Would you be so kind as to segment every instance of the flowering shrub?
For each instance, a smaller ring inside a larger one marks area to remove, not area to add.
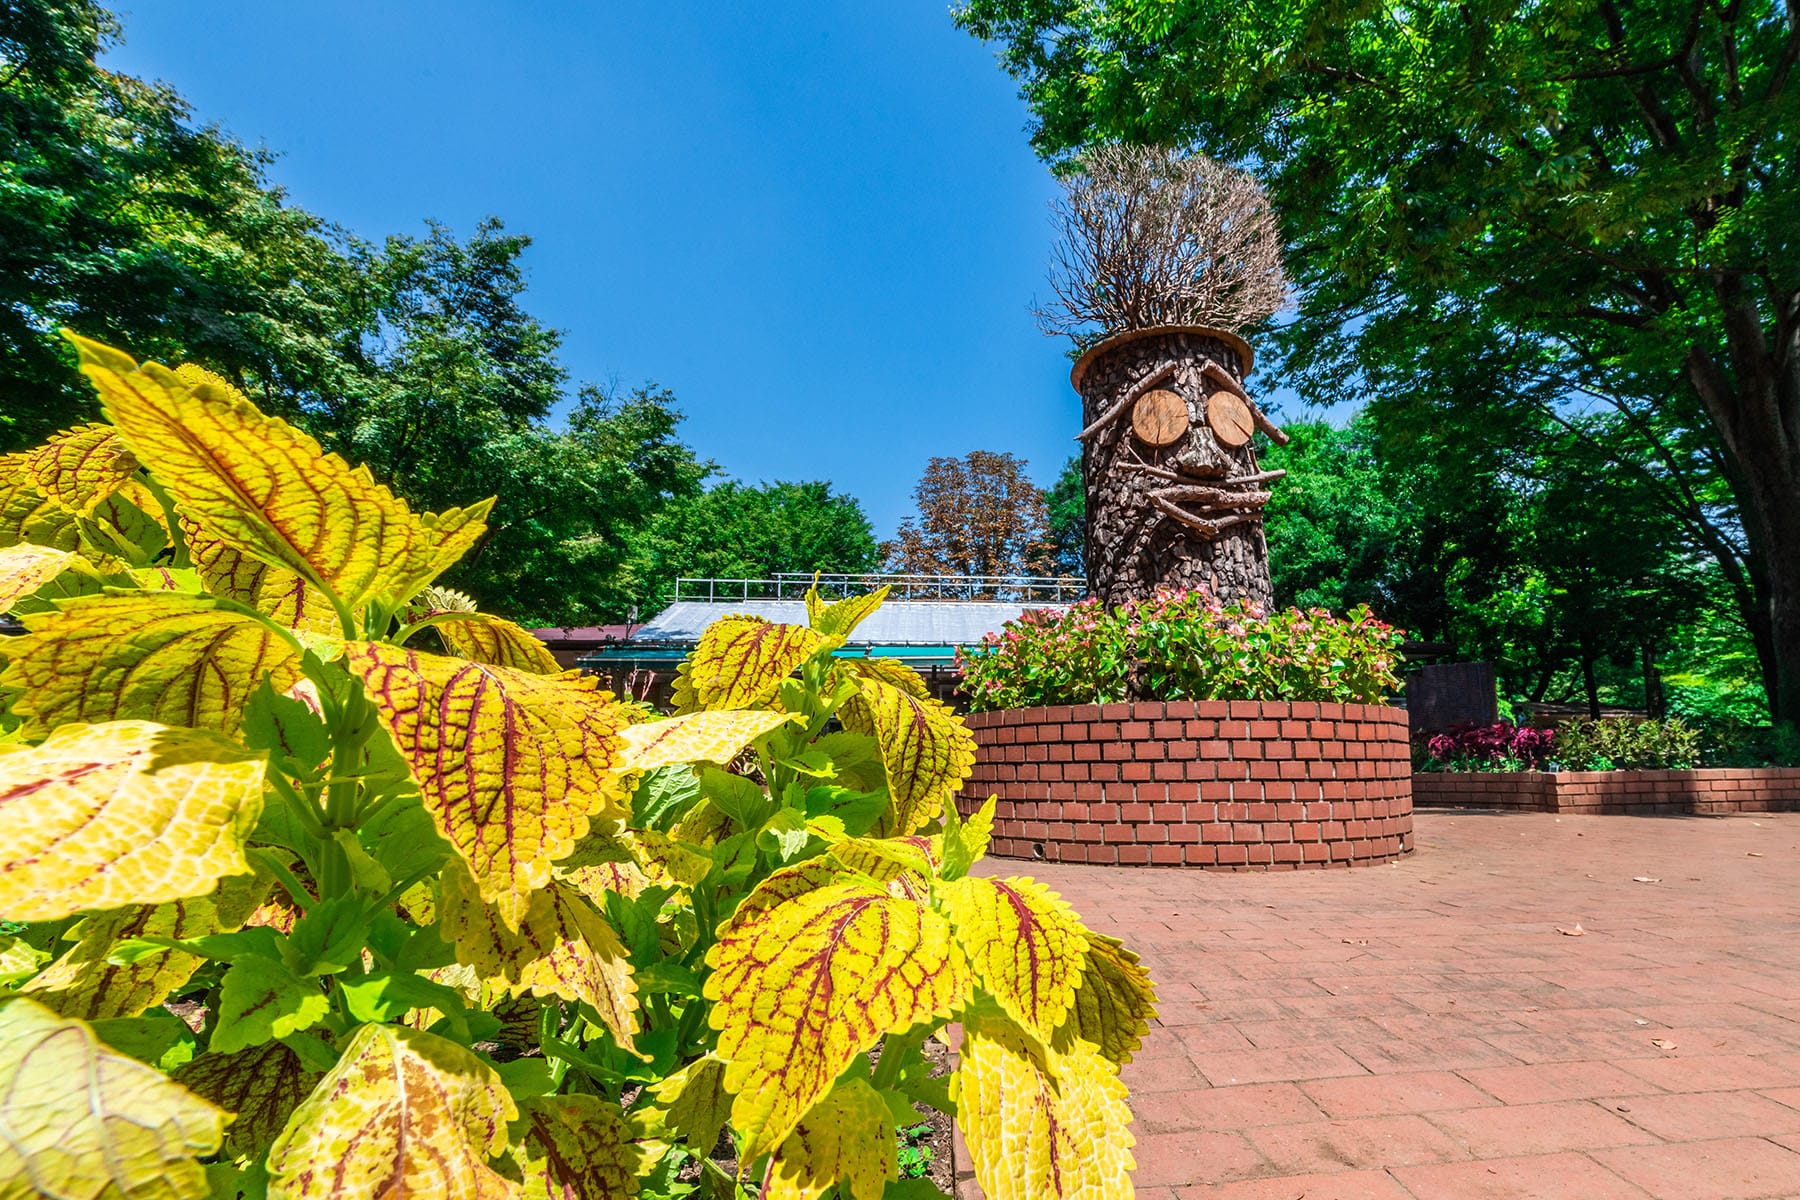
[[[1556,734],[1549,729],[1498,723],[1489,725],[1465,724],[1425,739],[1415,756],[1415,769],[1429,771],[1476,772],[1532,771],[1548,769]]]
[[[1611,717],[1598,720],[1569,720],[1552,729],[1507,724],[1466,725],[1427,738],[1415,751],[1415,768],[1424,771],[1476,772],[1689,769],[1703,763],[1702,734],[1679,720],[1645,720],[1628,717]]]
[[[1107,702],[1131,699],[1240,699],[1377,703],[1399,682],[1394,672],[1403,633],[1373,617],[1365,605],[1338,619],[1321,608],[1265,613],[1260,603],[1222,603],[1204,592],[1164,589],[1151,598],[1110,609],[1092,598],[1065,609],[1030,610],[978,645],[958,652],[966,692],[975,711],[1040,705]]]

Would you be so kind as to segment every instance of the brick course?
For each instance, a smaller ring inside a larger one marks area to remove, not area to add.
[[[1753,812],[1800,811],[1800,768],[1715,768],[1679,771],[1532,772],[1500,773],[1420,773],[1413,777],[1415,803],[1424,806],[1590,814],[1727,814]]]
[[[1391,861],[1413,849],[1412,783],[1406,714],[1388,706],[1318,703],[1190,701],[1022,708],[967,716],[978,745],[974,771],[958,800],[965,814],[994,794],[999,797],[991,852],[998,857],[1119,865],[1177,865],[1230,870],[1274,870],[1361,865]]]

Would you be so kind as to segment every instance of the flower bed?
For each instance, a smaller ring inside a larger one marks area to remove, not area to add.
[[[1413,801],[1420,806],[1496,809],[1566,813],[1647,815],[1673,814],[1721,815],[1751,812],[1800,811],[1800,767],[1762,767],[1659,770],[1464,772],[1420,772],[1412,778]]]
[[[1161,701],[1017,708],[971,715],[967,720],[978,744],[974,774],[962,793],[968,803],[998,795],[992,854],[1003,857],[1089,863],[1264,869],[1362,865],[1389,861],[1412,850],[1412,781],[1405,712],[1383,705],[1243,700],[1235,701]]]

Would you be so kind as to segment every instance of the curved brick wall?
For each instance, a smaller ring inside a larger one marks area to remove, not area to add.
[[[1234,701],[1230,702],[1146,702],[1005,710],[967,716],[978,745],[976,766],[958,801],[966,813],[993,793],[999,797],[992,853],[1001,857],[1129,865],[1182,865],[1221,869],[1274,869],[1358,865],[1389,861],[1413,849],[1410,755],[1405,711],[1387,706]]]
[[[1413,780],[1419,805],[1572,813],[1660,815],[1673,814],[1726,815],[1740,813],[1800,811],[1800,768],[1715,768],[1678,771],[1530,772],[1508,773],[1420,773]]]

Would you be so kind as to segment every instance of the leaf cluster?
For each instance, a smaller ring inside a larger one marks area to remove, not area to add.
[[[937,1193],[900,1175],[896,1135],[928,1107],[956,1115],[981,1186],[993,1198],[1130,1196],[1130,1116],[1120,1075],[1155,1014],[1149,975],[1119,942],[1088,930],[1055,894],[1033,880],[971,874],[993,830],[993,801],[964,818],[955,800],[973,762],[973,737],[908,668],[839,652],[884,593],[808,602],[805,626],[728,616],[710,627],[678,675],[673,716],[626,703],[558,667],[530,634],[436,582],[483,537],[491,501],[424,513],[205,369],[141,364],[102,344],[72,337],[107,418],[0,460],[0,604],[27,627],[3,647],[6,736],[0,747],[0,922],[0,1128],[0,1168],[29,1195],[60,1195],[51,1181],[78,1174],[99,1194],[346,1200],[395,1193],[487,1197],[918,1197]],[[954,1020],[965,1030],[958,1067],[936,1079],[920,1047]]]

